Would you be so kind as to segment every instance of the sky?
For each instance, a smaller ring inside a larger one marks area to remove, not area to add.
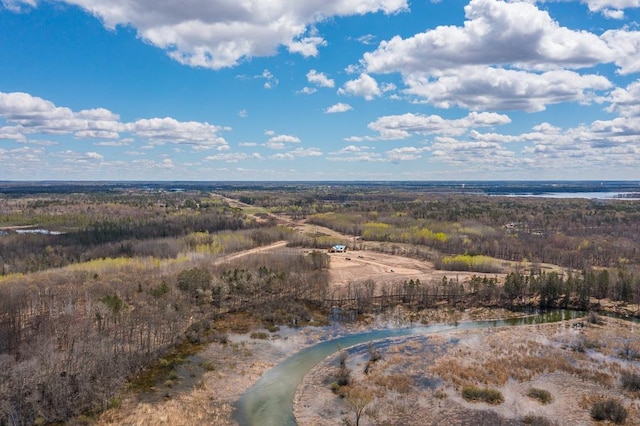
[[[0,180],[314,181],[557,180],[640,180],[640,0],[107,0],[0,0]]]

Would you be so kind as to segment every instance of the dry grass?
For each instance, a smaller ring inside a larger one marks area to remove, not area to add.
[[[622,359],[617,353],[622,344],[633,332],[630,323],[604,318],[602,324],[589,324],[585,327],[571,326],[573,322],[480,330],[463,330],[401,340],[387,348],[382,362],[377,363],[373,374],[364,379],[369,387],[377,389],[375,405],[378,415],[375,424],[400,424],[413,425],[445,423],[454,419],[461,424],[476,424],[480,411],[498,424],[521,424],[527,418],[527,424],[552,425],[560,418],[562,424],[592,424],[591,410],[596,402],[616,397],[628,413],[626,425],[640,425],[640,405],[637,401],[637,393],[629,391],[623,393],[622,375],[636,374],[629,364],[636,361]],[[330,425],[340,421],[339,417],[313,415],[315,409],[329,414],[331,402],[322,397],[323,393],[316,386],[307,399],[303,390],[300,394],[296,411],[305,421],[299,424]],[[497,395],[492,401],[499,402],[501,394],[505,403],[483,407],[465,400],[462,393],[469,394],[470,390],[479,389],[476,397],[466,395],[472,400],[483,400],[481,395]],[[574,351],[569,344],[580,337],[590,343],[583,353]],[[408,383],[401,379],[403,375],[411,379],[413,388],[401,387]],[[322,377],[322,367],[318,367],[316,378]]]
[[[158,425],[177,426],[186,426],[198,424],[213,424],[223,426],[235,424],[231,421],[233,407],[229,404],[224,403],[220,404],[214,402],[212,398],[213,390],[206,385],[199,389],[195,389],[187,394],[178,396],[174,399],[169,399],[160,403],[142,403],[135,405],[130,405],[124,409],[117,409],[109,410],[102,415],[97,424],[103,426],[127,425],[136,426],[154,426]]]

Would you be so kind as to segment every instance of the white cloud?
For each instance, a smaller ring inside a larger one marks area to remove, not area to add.
[[[617,112],[621,115],[627,117],[640,117],[640,79],[630,84],[625,88],[616,88],[611,92],[609,100],[612,104],[606,109],[611,112]]]
[[[103,108],[94,109],[75,112],[65,107],[59,107],[49,101],[21,92],[6,93],[0,92],[0,117],[4,117],[7,122],[15,126],[12,131],[24,134],[35,133],[62,134],[75,133],[78,138],[117,138],[120,132],[126,129],[119,120],[119,116]]]
[[[286,148],[286,144],[293,143],[299,143],[302,141],[297,137],[289,135],[274,135],[263,145],[266,147],[272,149],[278,149],[278,150]],[[272,134],[270,131],[266,134]]]
[[[304,87],[304,88],[300,90],[297,92],[296,93],[305,95],[309,95],[313,94],[317,92],[317,89],[308,87]]]
[[[544,11],[537,9],[534,5],[523,2],[507,2],[496,0],[472,0],[465,8],[466,20],[463,27],[441,26],[405,39],[397,36],[388,41],[382,42],[374,52],[366,53],[363,59],[368,73],[379,73],[400,72],[407,74],[416,73],[433,73],[459,67],[463,65],[484,65],[515,64],[521,68],[542,70],[563,67],[582,67],[612,61],[613,53],[607,44],[596,35],[585,31],[575,31],[561,26]]]
[[[620,20],[624,19],[625,15],[624,11],[619,9],[606,9],[602,11],[603,16],[610,19],[615,19]]]
[[[431,115],[427,116],[423,115],[410,113],[399,115],[383,116],[368,125],[369,128],[379,133],[379,139],[387,140],[400,139],[405,139],[414,134],[423,135],[433,134],[450,135],[461,135],[468,131],[469,128],[502,125],[510,123],[510,118],[505,115],[493,113],[480,113],[472,112],[465,117],[460,119],[451,120],[445,119],[437,115]]]
[[[298,40],[293,41],[288,44],[288,48],[291,53],[298,53],[306,57],[314,57],[318,55],[318,46],[326,46],[326,42],[323,38],[319,37],[305,37]]]
[[[546,105],[564,102],[588,102],[593,100],[596,91],[602,91],[610,88],[611,84],[606,77],[598,75],[583,75],[567,70],[548,71],[540,74],[518,70],[473,66],[448,71],[433,79],[426,75],[413,74],[406,77],[407,88],[405,92],[422,98],[433,105],[443,108],[449,108],[455,106],[478,110],[523,110],[531,112],[544,110]]]
[[[139,36],[147,42],[164,50],[174,59],[185,65],[215,69],[234,66],[245,58],[275,55],[279,46],[286,46],[290,52],[308,56],[318,55],[318,47],[325,43],[322,37],[311,33],[313,25],[336,16],[348,16],[379,12],[390,14],[407,10],[407,0],[334,0],[285,2],[278,0],[247,0],[239,1],[217,0],[192,0],[185,2],[146,0],[63,0],[69,4],[77,5],[101,19],[105,27],[128,26],[135,28]],[[25,3],[35,7],[36,0],[3,0],[4,6],[14,10]]]
[[[570,69],[590,68],[598,64],[615,63],[622,74],[640,71],[640,32],[626,30],[610,30],[599,36],[584,30],[575,30],[562,26],[545,11],[538,9],[532,1],[471,0],[465,8],[466,20],[462,26],[440,26],[404,39],[398,36],[382,42],[374,51],[365,53],[361,61],[366,76],[375,73],[400,73],[406,86],[405,92],[438,107],[447,108],[455,106],[478,110],[502,110],[523,109],[530,112],[544,110],[547,105],[562,102],[590,102],[595,98],[596,92],[610,89],[611,83],[602,75],[579,73]],[[354,94],[357,90],[345,88],[344,93]],[[369,100],[380,93],[372,91]]]
[[[367,34],[357,38],[357,40],[361,43],[366,45],[370,45],[373,44],[373,43],[376,38],[377,37],[373,34]]]
[[[513,166],[522,162],[521,160],[517,159],[513,151],[506,150],[501,144],[481,141],[459,141],[451,138],[439,137],[436,141],[430,148],[432,156],[438,160],[447,163],[455,165],[466,164],[473,164],[480,165],[484,168],[507,167]]]
[[[588,6],[590,11],[595,12],[601,12],[605,13],[609,12],[613,10],[620,10],[628,8],[640,8],[640,0],[581,0],[582,3],[586,3]]]
[[[314,157],[322,155],[322,151],[317,148],[297,148],[293,150],[285,153],[281,153],[275,154],[269,157],[271,159],[285,159],[292,160],[298,157]]]
[[[72,134],[79,139],[109,139],[112,145],[117,143],[122,133],[129,133],[134,136],[145,138],[154,143],[170,143],[191,145],[197,149],[205,149],[227,147],[226,141],[219,134],[228,128],[199,122],[181,122],[169,117],[161,118],[141,119],[131,123],[121,123],[118,115],[104,108],[82,110],[75,112],[69,108],[57,106],[50,101],[21,92],[9,93],[0,93],[0,116],[13,126],[0,127],[0,137],[6,139],[25,140],[28,134]],[[122,141],[132,141],[129,137]]]
[[[240,161],[249,159],[251,158],[256,159],[260,159],[263,157],[257,153],[250,154],[244,153],[226,153],[224,154],[219,154],[205,157],[205,160],[210,161],[221,161],[229,163],[236,163]]]
[[[388,161],[392,162],[397,163],[401,161],[409,161],[416,160],[422,158],[422,154],[430,149],[426,147],[403,147],[401,148],[396,148],[385,152]]]
[[[367,150],[361,150],[363,151],[340,152],[332,153],[327,156],[327,160],[337,162],[381,162],[385,160],[380,154],[375,152],[371,152]]]
[[[332,88],[335,86],[335,81],[331,79],[324,73],[318,72],[312,69],[306,74],[307,80],[311,83],[321,87],[325,87]]]
[[[279,84],[279,80],[267,69],[265,69],[261,74],[255,77],[256,78],[265,80],[263,87],[268,90],[271,89]]]
[[[299,143],[302,141],[297,137],[289,135],[276,135],[278,136],[274,136],[269,139],[269,142],[273,142],[292,143]]]
[[[615,63],[620,67],[619,74],[627,74],[640,72],[640,31],[616,30],[611,30],[603,33],[602,38],[616,54]]]
[[[381,95],[381,91],[376,80],[367,74],[363,73],[357,79],[346,82],[338,91],[339,94],[344,95],[351,95],[364,97],[364,99],[370,101]]]
[[[194,121],[186,122],[181,122],[169,117],[162,118],[142,119],[132,123],[129,127],[134,135],[146,138],[155,143],[170,143],[191,145],[209,149],[227,145],[227,142],[219,134],[223,129],[222,127]]]
[[[334,113],[340,113],[348,111],[353,109],[350,104],[342,103],[337,103],[325,109],[325,113],[331,114]]]
[[[37,5],[36,0],[2,0],[1,3],[3,7],[10,11],[18,13],[22,12],[28,7],[36,7]]]

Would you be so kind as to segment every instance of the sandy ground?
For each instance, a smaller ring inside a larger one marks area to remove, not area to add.
[[[385,254],[372,251],[361,251],[357,250],[344,253],[330,253],[331,258],[330,267],[330,275],[331,287],[338,289],[343,289],[350,283],[355,283],[367,280],[374,280],[379,290],[382,286],[389,286],[395,283],[401,283],[405,281],[418,279],[422,282],[440,282],[443,276],[450,278],[456,278],[462,281],[469,279],[475,273],[463,272],[456,272],[436,270],[433,263],[396,255]],[[491,274],[492,278],[497,274]]]

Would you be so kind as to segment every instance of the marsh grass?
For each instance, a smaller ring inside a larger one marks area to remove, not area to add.
[[[599,421],[609,420],[616,424],[621,424],[625,422],[628,415],[626,408],[622,405],[620,401],[613,399],[604,399],[606,400],[601,400],[594,403],[590,411],[590,415],[594,420]]]
[[[500,404],[504,402],[504,398],[502,394],[499,390],[491,388],[482,388],[475,386],[465,386],[462,390],[462,394],[463,398],[469,401],[476,402],[485,402],[492,405],[496,405]]]
[[[552,402],[554,398],[550,392],[546,390],[537,388],[530,388],[527,392],[527,396],[538,401],[543,404],[548,404]]]
[[[621,382],[623,389],[633,392],[640,392],[640,375],[635,373],[627,372],[629,371],[625,371],[621,373]]]
[[[375,378],[375,384],[384,388],[387,390],[397,392],[401,394],[407,394],[413,390],[414,384],[412,378],[404,374],[392,373],[394,374],[389,374],[381,375]]]

